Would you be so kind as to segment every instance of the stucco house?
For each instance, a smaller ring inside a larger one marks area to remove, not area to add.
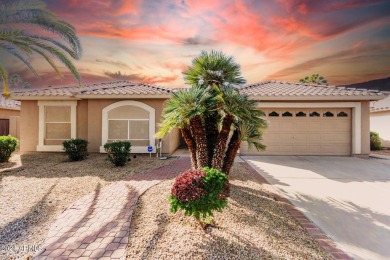
[[[11,99],[21,100],[21,152],[36,151],[62,151],[61,141],[71,138],[79,137],[89,140],[89,152],[104,152],[103,145],[107,142],[117,140],[131,140],[133,153],[146,153],[149,145],[154,146],[156,142],[154,135],[158,128],[164,103],[175,90],[143,84],[137,84],[125,81],[118,81],[95,84],[87,84],[83,88],[71,87],[40,89],[11,93]],[[239,88],[241,92],[249,95],[253,99],[259,101],[259,109],[263,110],[270,125],[264,136],[264,142],[267,146],[266,152],[249,151],[244,144],[241,149],[241,154],[290,155],[369,155],[370,101],[376,101],[386,97],[383,93],[337,87],[275,81],[268,81]],[[163,139],[163,153],[171,153],[179,146],[180,136],[178,131],[174,131]]]
[[[378,132],[383,141],[382,146],[386,147],[390,147],[390,97],[388,97],[379,101],[371,102],[370,113],[370,125],[371,131],[373,131]]]
[[[0,96],[0,136],[5,135],[10,135],[15,137],[19,139],[20,137],[20,128],[19,124],[20,114],[20,102],[15,100],[6,99],[2,96]]]

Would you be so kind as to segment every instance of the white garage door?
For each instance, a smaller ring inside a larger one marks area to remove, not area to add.
[[[267,147],[265,151],[257,152],[256,150],[248,151],[244,145],[242,148],[242,153],[247,154],[282,155],[351,155],[352,130],[351,117],[351,109],[317,108],[304,109],[290,108],[292,109],[284,108],[268,108],[263,110],[269,123],[269,127],[264,134],[264,143]]]

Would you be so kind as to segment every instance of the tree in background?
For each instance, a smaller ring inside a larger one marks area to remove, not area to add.
[[[31,83],[28,82],[24,82],[23,78],[18,74],[15,73],[9,76],[9,82],[11,87],[18,87],[27,88],[31,88]]]
[[[27,58],[34,54],[37,54],[44,58],[61,78],[62,74],[50,56],[53,56],[67,67],[81,86],[81,81],[80,76],[67,54],[72,58],[77,60],[80,59],[82,51],[80,41],[76,34],[74,27],[68,23],[62,20],[46,8],[46,4],[38,0],[17,0],[13,1],[9,0],[4,0],[0,5],[0,48],[17,58],[25,64],[35,76],[39,76]],[[9,88],[8,84],[9,78],[6,68],[0,59],[0,74],[2,78],[4,88],[3,95],[9,96]],[[59,37],[59,40],[54,37]]]
[[[328,83],[326,79],[322,76],[318,74],[314,74],[310,76],[306,76],[305,78],[301,79],[300,78],[300,82],[304,83],[308,83],[324,85],[328,85]]]

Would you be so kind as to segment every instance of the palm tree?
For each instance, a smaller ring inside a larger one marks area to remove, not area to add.
[[[51,55],[64,64],[78,81],[81,87],[81,79],[75,67],[69,58],[66,53],[72,58],[78,60],[81,56],[81,46],[80,41],[76,34],[74,27],[68,23],[60,19],[53,13],[47,9],[44,2],[37,0],[19,0],[13,1],[7,0],[0,4],[0,49],[4,50],[17,58],[21,61],[37,76],[36,72],[27,58],[34,54],[38,54],[44,58],[60,77],[62,76],[60,71],[50,56]],[[8,80],[8,74],[5,67],[0,60],[0,74],[3,80],[3,84],[4,88],[3,95],[9,95]],[[54,36],[58,36],[62,41],[55,38],[47,36],[47,32]],[[27,26],[28,30],[19,29]],[[46,33],[38,34],[45,31]]]
[[[191,154],[192,167],[195,169],[204,167],[208,165],[206,136],[202,121],[202,116],[215,112],[209,109],[216,101],[217,97],[212,95],[207,89],[196,86],[186,90],[182,90],[172,94],[172,97],[167,102],[164,109],[160,129],[156,134],[157,137],[162,137],[164,136],[175,128],[179,128]]]
[[[185,81],[188,84],[192,86],[199,86],[207,88],[214,88],[218,90],[222,85],[239,85],[243,84],[247,81],[241,76],[240,65],[236,62],[232,56],[227,56],[222,52],[212,50],[211,52],[202,51],[201,54],[192,61],[192,65],[187,70],[183,72]],[[207,125],[206,131],[208,158],[208,165],[212,165],[212,160],[219,131],[217,123],[221,120],[216,110],[214,113],[209,113],[205,118],[204,116],[205,125]]]
[[[191,152],[192,166],[197,169],[207,166],[221,170],[228,174],[234,161],[234,159],[240,146],[241,141],[246,141],[253,145],[258,149],[263,149],[264,147],[261,143],[261,129],[266,128],[266,122],[263,118],[263,113],[256,109],[256,102],[249,99],[247,95],[240,94],[238,89],[234,87],[229,83],[223,82],[219,75],[215,74],[217,78],[208,77],[207,86],[204,82],[201,84],[196,83],[189,90],[183,90],[173,94],[172,98],[167,102],[163,112],[163,119],[160,130],[157,134],[160,138],[177,126],[180,130]],[[232,61],[232,58],[226,58],[223,54],[214,52],[215,56],[212,60],[207,53],[202,52],[201,56],[206,56],[217,64],[227,64],[219,60],[225,60]],[[237,82],[243,82],[244,80],[238,78]],[[222,71],[227,71],[222,68],[218,68]]]
[[[314,74],[310,76],[306,76],[305,78],[301,79],[300,80],[301,83],[310,83],[324,85],[328,85],[328,83],[326,79],[322,76],[318,74]]]
[[[249,99],[249,95],[244,95],[239,93],[238,89],[230,86],[223,86],[222,88],[224,105],[222,111],[225,115],[215,148],[212,163],[212,167],[227,173],[229,173],[235,157],[242,141],[247,141],[250,149],[253,145],[257,150],[261,150],[266,147],[261,144],[262,136],[262,131],[267,127],[267,123],[264,119],[264,113],[260,110],[257,109],[257,102]],[[227,141],[230,134],[231,136],[229,143]]]

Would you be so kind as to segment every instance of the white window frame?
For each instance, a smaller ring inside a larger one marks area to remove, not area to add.
[[[352,108],[352,154],[355,155],[361,154],[362,149],[361,130],[362,125],[361,118],[361,102],[334,102],[312,103],[298,103],[276,102],[261,102],[257,104],[259,108]]]
[[[112,104],[106,107],[102,111],[102,142],[100,148],[100,153],[105,153],[104,145],[108,140],[108,112],[119,107],[124,106],[131,106],[138,107],[145,110],[149,112],[149,146],[153,146],[153,152],[155,152],[155,140],[154,136],[155,132],[155,109],[147,104],[141,102],[130,100],[120,101]],[[131,146],[131,152],[136,153],[148,153],[147,146]],[[136,120],[142,120],[141,118]]]
[[[70,107],[71,109],[71,138],[76,138],[77,125],[76,111],[77,105],[77,101],[38,101],[39,113],[39,131],[38,144],[36,150],[41,151],[59,152],[63,151],[63,145],[45,145],[44,143],[46,130],[45,113],[45,107],[51,106]]]

